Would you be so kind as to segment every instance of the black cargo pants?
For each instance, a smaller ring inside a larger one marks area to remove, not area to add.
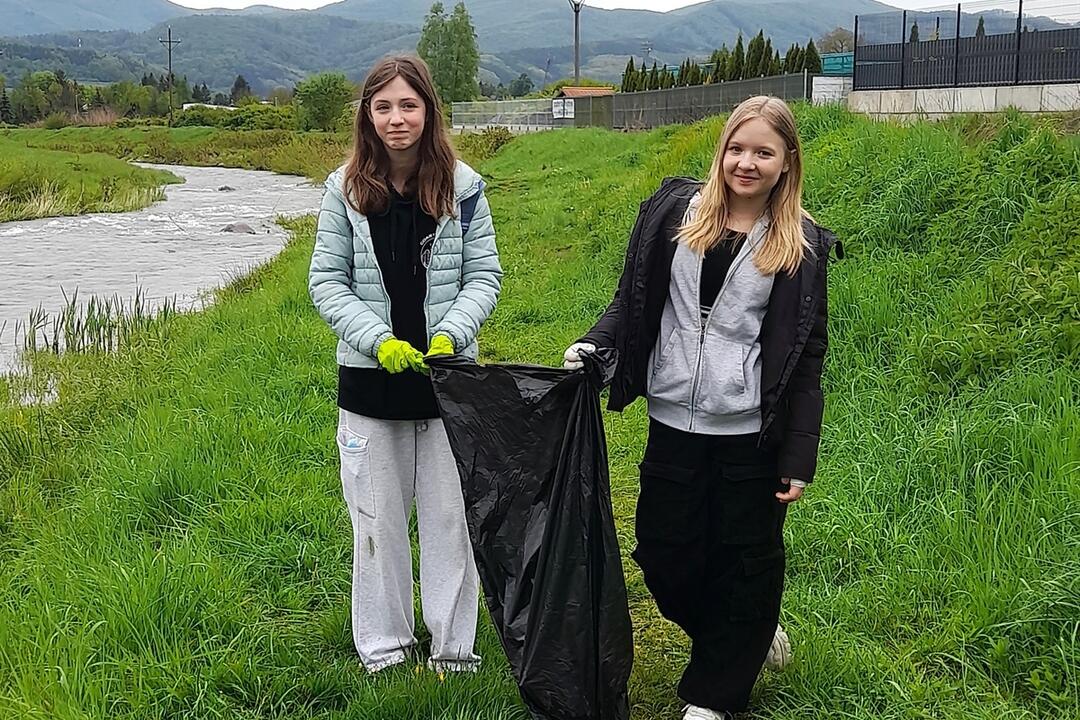
[[[691,658],[679,685],[679,696],[688,703],[719,711],[737,712],[746,708],[754,684],[764,662],[778,622],[784,577],[785,557],[782,530],[787,507],[776,499],[775,492],[785,489],[777,474],[775,452],[756,448],[757,435],[713,436],[683,432],[651,420],[646,451],[641,467],[641,489],[637,507],[635,560],[642,569],[645,582],[663,615],[682,627],[692,641]]]

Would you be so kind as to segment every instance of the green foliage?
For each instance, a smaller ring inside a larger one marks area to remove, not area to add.
[[[275,106],[257,104],[249,104],[235,110],[198,106],[189,108],[175,114],[174,127],[190,127],[201,126],[235,130],[284,130],[297,128],[297,118],[293,105]]]
[[[729,58],[729,62],[727,70],[727,80],[740,80],[744,78],[744,70],[746,63],[742,34],[740,32],[735,46]]]
[[[847,259],[830,264],[830,344],[823,384],[827,399],[818,481],[788,516],[784,624],[796,643],[796,663],[783,674],[763,673],[753,699],[754,714],[773,720],[825,717],[858,720],[1075,718],[1080,714],[1080,546],[1080,506],[1072,482],[1080,455],[1080,394],[1076,350],[1080,146],[1052,120],[1013,115],[901,126],[868,121],[836,107],[795,107],[807,163],[806,206],[846,243]],[[0,695],[20,717],[305,717],[516,720],[526,717],[490,622],[480,622],[480,673],[440,679],[418,662],[371,678],[358,668],[347,624],[352,531],[340,498],[334,442],[335,338],[312,307],[305,286],[316,224],[309,218],[288,222],[296,237],[278,259],[220,292],[205,312],[180,315],[130,335],[117,351],[36,355],[34,377],[0,382]],[[705,173],[724,119],[638,134],[576,129],[518,137],[483,162],[505,276],[500,304],[481,334],[482,361],[557,365],[566,346],[588,328],[611,299],[639,204],[666,176]],[[613,509],[636,636],[631,689],[635,718],[677,718],[676,676],[689,655],[685,636],[661,618],[629,553],[647,413],[641,403],[605,417]],[[151,159],[255,165],[316,157],[332,168],[348,150],[348,137],[278,132],[237,133],[201,128],[125,131],[70,128],[10,134],[83,152],[95,146]],[[35,405],[2,401],[56,387],[56,400]]]
[[[160,184],[180,181],[170,173],[134,167],[112,157],[93,153],[76,155],[64,152],[28,147],[23,140],[27,131],[0,133],[0,222],[64,215],[76,215],[91,212],[118,212],[139,209],[161,198]],[[56,127],[66,127],[66,118]]]
[[[66,113],[59,112],[52,113],[42,121],[42,125],[45,129],[54,130],[60,129],[69,126],[71,123],[71,119]]]
[[[494,156],[506,145],[513,140],[514,136],[508,129],[501,127],[489,127],[480,132],[470,133],[463,133],[455,138],[455,145],[457,150],[467,162],[474,165],[489,159]]]
[[[464,3],[459,2],[448,17],[441,1],[432,5],[426,18],[417,47],[417,52],[430,66],[437,91],[443,103],[448,104],[455,102],[472,100],[480,93],[476,78],[479,67],[479,54],[474,27]]]
[[[510,84],[508,89],[510,97],[522,97],[529,94],[533,91],[534,85],[533,81],[526,73],[522,73],[519,77]]]
[[[820,73],[822,70],[822,61],[812,38],[809,41],[802,59],[802,69],[812,73]]]
[[[353,86],[342,73],[323,73],[307,79],[297,86],[295,96],[296,113],[300,128],[304,130],[315,130],[332,131],[338,128],[339,121],[353,94]]]

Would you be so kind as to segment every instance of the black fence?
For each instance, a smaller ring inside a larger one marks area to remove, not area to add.
[[[1043,84],[1080,81],[1080,2],[1072,0],[1066,3],[1045,0],[1037,3],[1016,2],[1013,11],[1002,9],[1002,3],[959,4],[948,11],[913,11],[856,16],[854,90]]]

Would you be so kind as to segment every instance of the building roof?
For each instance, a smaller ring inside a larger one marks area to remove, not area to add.
[[[563,88],[556,97],[580,98],[585,97],[596,97],[609,96],[614,94],[614,88],[608,87],[574,87],[568,86]]]

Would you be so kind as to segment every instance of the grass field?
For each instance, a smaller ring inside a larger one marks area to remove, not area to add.
[[[181,181],[171,173],[132,166],[110,155],[82,152],[78,154],[30,147],[24,142],[28,136],[25,131],[0,130],[0,222],[96,212],[120,212],[139,209],[165,197],[160,185]]]
[[[827,410],[818,480],[788,517],[789,571],[782,618],[797,649],[794,667],[759,681],[752,718],[1034,719],[1080,717],[1080,319],[1080,142],[1059,128],[1013,115],[907,128],[869,122],[835,109],[799,109],[806,144],[809,210],[844,240],[849,257],[830,268],[830,350],[826,374]],[[429,718],[526,720],[491,627],[481,624],[479,675],[443,678],[411,666],[366,678],[354,656],[347,617],[351,534],[337,478],[333,337],[312,308],[304,285],[315,223],[293,221],[294,239],[278,259],[222,291],[220,301],[204,312],[151,322],[116,352],[37,356],[34,378],[0,383],[0,528],[0,718]],[[506,277],[502,301],[481,337],[486,361],[558,363],[563,348],[589,326],[611,296],[638,203],[668,174],[704,175],[721,123],[714,120],[642,134],[579,130],[520,137],[484,163]],[[623,415],[606,415],[614,501],[635,627],[636,663],[630,686],[635,719],[679,717],[674,690],[688,648],[679,630],[660,618],[628,553],[646,417],[640,403]],[[14,407],[13,397],[50,388],[60,393],[54,404]],[[94,150],[123,141],[101,130]],[[57,133],[49,147],[76,148]]]

